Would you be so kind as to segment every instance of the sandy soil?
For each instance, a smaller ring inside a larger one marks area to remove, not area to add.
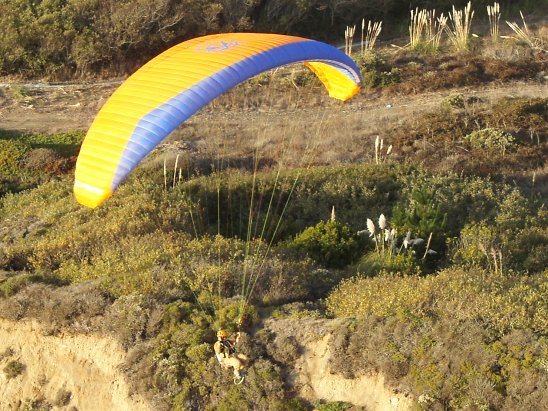
[[[5,372],[0,372],[0,410],[8,410],[31,409],[24,407],[36,402],[47,403],[53,406],[53,410],[87,410],[91,411],[118,410],[146,411],[150,409],[142,398],[129,396],[128,386],[122,373],[118,368],[125,358],[125,353],[114,340],[90,335],[75,335],[63,333],[56,335],[46,335],[44,328],[34,321],[20,321],[16,323],[0,319],[0,370],[4,370],[7,364],[12,361],[18,361],[24,365],[24,370],[18,377],[7,379]]]
[[[370,372],[350,379],[331,371],[330,366],[330,360],[334,353],[331,349],[331,340],[335,329],[339,327],[344,320],[339,319],[335,320],[305,319],[301,320],[268,320],[264,326],[271,331],[275,337],[273,344],[277,344],[279,340],[290,336],[295,338],[303,348],[301,354],[297,359],[293,368],[289,372],[288,380],[295,390],[301,397],[311,401],[323,400],[328,401],[342,401],[364,407],[369,411],[384,411],[407,410],[413,409],[413,400],[408,394],[400,393],[386,385],[382,374]]]
[[[8,379],[5,372],[0,372],[0,410],[19,410],[31,404],[49,404],[53,410],[121,410],[146,411],[151,409],[144,399],[130,394],[127,382],[120,368],[126,354],[113,339],[92,335],[61,333],[49,336],[45,329],[34,320],[14,322],[0,319],[0,370],[4,370],[9,361],[18,361],[24,365],[24,371],[14,378]],[[326,320],[304,319],[300,320],[269,320],[265,325],[275,336],[274,344],[287,337],[295,337],[302,349],[294,365],[288,372],[288,381],[300,396],[313,402],[319,400],[348,402],[371,411],[411,410],[413,402],[410,396],[398,392],[386,385],[382,374],[368,373],[350,379],[330,371],[330,359],[333,354],[330,343],[334,332],[345,320]]]
[[[121,84],[120,80],[92,83],[66,83],[58,84],[30,83],[26,84],[0,83],[0,129],[50,133],[75,130],[86,130],[101,107],[116,88]],[[361,93],[340,107],[337,115],[347,117],[349,122],[372,132],[392,124],[398,124],[421,113],[439,107],[441,101],[449,95],[459,92],[467,96],[473,96],[486,102],[491,102],[507,96],[520,97],[548,97],[548,85],[544,85],[538,82],[517,82],[501,84],[491,84],[484,86],[416,95],[396,96],[389,97],[367,93]],[[289,114],[282,108],[269,110],[267,114],[258,110],[254,112],[246,111],[246,117],[252,122],[254,117],[269,116],[269,121],[282,120]],[[205,109],[196,114],[191,120],[197,122],[212,115],[210,110]],[[324,111],[325,107],[311,107],[310,111]],[[305,118],[318,117],[313,113],[309,113]]]

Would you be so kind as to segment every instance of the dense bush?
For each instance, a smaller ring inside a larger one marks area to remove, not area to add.
[[[329,217],[333,206],[337,212],[337,220],[357,230],[363,223],[367,212],[380,213],[382,206],[391,205],[397,200],[400,184],[398,178],[403,168],[394,164],[361,164],[355,165],[317,167],[306,169],[284,169],[280,177],[276,177],[276,173],[270,172],[258,173],[254,175],[228,171],[222,174],[220,179],[216,176],[196,178],[176,188],[176,194],[200,203],[200,207],[195,212],[199,232],[214,234],[220,229],[221,235],[246,238],[248,233],[248,221],[252,222],[251,233],[258,235],[269,241],[287,238],[297,234]],[[221,225],[217,226],[219,213]],[[253,210],[249,209],[253,200]]]
[[[83,132],[60,133],[51,135],[8,132],[0,129],[0,197],[8,192],[15,192],[34,187],[58,176],[65,174],[74,167],[74,156],[78,151],[83,138]]]
[[[135,293],[160,295],[168,290],[186,288],[197,294],[205,291],[227,297],[242,294],[269,304],[304,299],[310,294],[322,293],[333,284],[330,275],[313,269],[312,263],[306,260],[294,261],[286,259],[274,250],[268,251],[268,243],[224,238],[220,236],[195,236],[189,209],[192,205],[179,202],[177,193],[165,192],[164,187],[127,184],[105,206],[96,212],[79,207],[74,200],[66,201],[71,195],[69,182],[51,182],[25,194],[9,195],[2,199],[0,213],[4,219],[0,240],[4,244],[0,258],[0,265],[7,270],[27,270],[30,275],[24,273],[5,280],[0,286],[7,296],[33,281],[46,281],[33,273],[45,273],[57,281],[80,282],[98,279],[106,290],[117,296]]]
[[[23,142],[19,140],[0,140],[0,151],[1,155],[0,160],[0,173],[4,176],[16,174],[19,170],[19,163],[23,157],[30,149],[28,145]]]
[[[397,228],[402,241],[406,230],[426,241],[432,232],[431,248],[443,257],[447,237],[458,238],[466,225],[489,224],[497,233],[497,242],[503,245],[504,267],[518,270],[539,271],[544,263],[545,213],[540,206],[509,186],[478,178],[464,178],[456,175],[430,176],[422,170],[386,164],[319,168],[303,172],[287,205],[275,198],[285,212],[270,207],[270,218],[266,216],[275,175],[267,173],[257,175],[261,192],[253,216],[260,222],[254,222],[249,235],[263,237],[262,241],[252,242],[247,239],[252,177],[228,172],[217,198],[217,176],[198,178],[167,191],[161,186],[138,174],[127,183],[101,208],[93,211],[82,208],[71,198],[71,180],[53,181],[22,194],[5,196],[0,202],[2,252],[0,256],[0,266],[6,270],[52,273],[60,279],[76,282],[102,277],[104,285],[120,294],[127,294],[136,291],[151,292],[161,284],[164,288],[179,287],[192,275],[202,288],[216,276],[223,279],[223,288],[227,295],[234,295],[241,286],[238,280],[250,262],[260,267],[261,280],[256,283],[257,298],[270,302],[302,299],[309,291],[318,296],[333,280],[317,271],[304,274],[313,267],[306,261],[292,262],[275,249],[265,258],[276,225],[278,238],[287,238],[300,231],[293,244],[324,265],[341,267],[351,264],[363,247],[362,240],[354,234],[364,227],[367,217],[393,209],[393,226]],[[466,264],[461,242],[451,242],[451,257]],[[336,205],[337,221],[318,224],[331,209],[328,205],[324,211],[318,204]],[[291,189],[276,188],[276,195],[286,201]],[[216,232],[220,227],[227,237],[204,236],[200,233]],[[320,285],[315,292],[305,282],[314,277]],[[19,284],[27,283],[21,278],[4,284]],[[238,233],[243,240],[227,240]],[[218,210],[221,214],[221,224],[216,223]],[[465,229],[461,241],[469,237]],[[415,249],[421,256],[425,249]],[[220,271],[219,260],[226,267]],[[283,184],[293,184],[289,178]]]
[[[518,190],[510,190],[499,204],[497,215],[474,222],[470,222],[462,230],[458,240],[454,245],[451,256],[454,263],[467,265],[478,265],[501,271],[512,270],[516,272],[538,272],[544,270],[548,262],[548,258],[546,254],[546,241],[548,234],[546,227],[548,215],[542,204],[530,199],[525,198]]]
[[[527,277],[498,275],[481,270],[466,271],[451,269],[434,276],[426,277],[385,275],[370,279],[356,278],[343,283],[328,299],[328,308],[338,316],[350,316],[359,318],[350,325],[338,330],[333,349],[338,353],[332,364],[332,372],[340,372],[349,377],[368,369],[379,369],[394,386],[411,391],[421,407],[428,409],[439,407],[454,409],[471,406],[487,409],[511,410],[517,408],[534,409],[536,401],[542,401],[548,382],[543,368],[546,345],[544,333],[546,312],[543,296],[546,292],[547,272]]]
[[[345,281],[327,298],[327,306],[332,313],[338,316],[354,316],[365,317],[369,315],[380,317],[396,316],[400,318],[422,320],[450,315],[461,320],[479,321],[484,328],[499,336],[515,328],[532,330],[538,333],[542,332],[546,308],[542,301],[548,271],[529,276],[511,275],[504,276],[477,269],[466,271],[459,269],[448,269],[439,274],[425,277],[413,276],[400,276],[396,274],[387,274],[372,278],[353,278]]]
[[[383,71],[367,70],[362,73],[363,81],[365,87],[372,88],[384,88],[388,86],[400,82],[400,72],[398,68],[393,68],[389,71]]]
[[[358,272],[376,277],[346,279],[327,297],[327,307],[332,315],[358,317],[352,333],[342,330],[337,340],[346,354],[333,362],[334,369],[348,376],[365,369],[380,369],[392,383],[411,391],[423,406],[458,408],[475,407],[518,409],[523,404],[541,403],[543,334],[547,313],[543,302],[546,293],[547,214],[541,200],[493,179],[454,173],[432,174],[425,167],[392,163],[287,169],[277,178],[271,170],[253,174],[234,170],[194,178],[165,189],[162,175],[152,168],[141,168],[101,207],[94,210],[81,208],[72,197],[72,178],[60,177],[26,191],[0,197],[0,313],[13,320],[33,316],[53,327],[114,333],[125,348],[131,348],[127,370],[137,391],[145,392],[158,409],[306,409],[306,404],[293,398],[284,386],[284,371],[279,362],[293,363],[302,351],[299,341],[288,337],[271,346],[272,341],[259,332],[242,343],[242,350],[254,358],[243,386],[232,386],[230,373],[220,370],[211,356],[215,330],[222,325],[235,332],[237,319],[244,317],[249,328],[259,327],[259,312],[276,318],[324,317],[324,308],[320,301],[345,276]],[[20,157],[23,166],[39,165],[53,151],[60,156],[71,155],[79,137],[59,137],[67,152],[44,137],[28,136],[19,141],[28,150]],[[433,234],[431,248],[442,254],[435,267],[456,264],[434,276],[401,275],[425,272],[419,248],[414,256],[404,241]],[[529,144],[522,134],[526,126],[541,132],[542,102],[516,103],[522,112],[514,121],[517,147]],[[373,250],[373,237],[356,233],[368,226],[367,219],[387,213],[376,248],[361,259],[360,265],[333,272],[317,265],[347,267],[363,251]],[[325,221],[334,205],[337,221]]]
[[[321,221],[313,227],[308,228],[287,243],[287,247],[290,249],[308,256],[323,266],[330,268],[342,268],[352,263],[356,258],[360,250],[363,246],[357,234],[347,225],[334,220],[328,221]]]
[[[358,23],[362,18],[374,20],[388,20],[393,26],[385,24],[386,29],[399,34],[400,27],[407,24],[410,10],[420,6],[449,11],[452,6],[463,6],[467,1],[388,0],[363,2],[358,0],[333,1],[319,0],[302,1],[292,0],[213,1],[189,0],[182,2],[163,0],[152,3],[145,1],[52,0],[32,3],[21,0],[15,0],[4,5],[0,23],[3,29],[0,35],[0,74],[17,74],[26,77],[48,76],[56,78],[77,75],[108,73],[125,73],[177,42],[201,35],[220,32],[242,31],[275,32],[339,41],[346,26]],[[474,4],[475,9],[485,9],[485,5],[490,3],[483,0]],[[525,9],[534,7],[524,0]]]
[[[259,339],[252,339],[244,333],[238,350],[252,359],[246,370],[246,385],[232,385],[232,373],[221,368],[213,357],[212,345],[215,340],[215,332],[210,327],[208,318],[198,305],[182,302],[175,302],[166,306],[157,332],[149,342],[133,345],[126,366],[132,371],[135,388],[142,384],[147,384],[138,391],[153,396],[152,400],[158,405],[163,404],[166,409],[252,409],[270,410],[299,409],[299,402],[294,400],[290,401],[283,387],[280,368],[265,356],[265,350]],[[289,409],[286,404],[293,404]]]
[[[222,16],[230,17],[225,23],[225,30],[230,24],[238,25],[240,16],[232,14],[243,13],[240,18],[245,18],[246,8],[242,11],[227,8],[225,13],[222,2],[187,1],[183,3],[168,0],[152,3],[143,1],[133,2],[61,0],[33,3],[15,1],[5,5],[0,21],[4,29],[0,36],[0,73],[19,73],[28,77],[41,75],[64,76],[76,73],[98,72],[105,68],[123,71],[132,68],[136,61],[156,54],[177,39],[192,37],[219,29],[218,23]]]
[[[483,148],[492,151],[498,151],[504,153],[513,146],[514,142],[513,136],[500,130],[489,128],[478,130],[471,133],[464,137],[465,141],[468,141],[473,148]]]
[[[75,131],[51,134],[37,133],[6,133],[0,130],[0,139],[4,139],[20,141],[28,145],[34,149],[44,148],[52,150],[61,156],[68,157],[76,155],[84,138],[85,133],[79,130]]]

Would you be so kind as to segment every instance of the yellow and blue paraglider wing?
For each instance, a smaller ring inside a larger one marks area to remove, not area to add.
[[[105,201],[126,177],[149,152],[190,116],[212,100],[238,84],[262,72],[291,63],[304,62],[320,79],[332,97],[345,100],[357,93],[361,86],[361,78],[359,70],[352,59],[334,47],[318,41],[283,35],[247,33],[229,33],[202,37],[187,41],[173,47],[148,62],[125,81],[106,102],[93,122],[82,145],[76,166],[74,191],[78,202],[93,208]]]

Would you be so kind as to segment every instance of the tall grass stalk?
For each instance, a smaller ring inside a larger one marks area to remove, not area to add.
[[[388,146],[383,156],[383,153],[384,139],[382,139],[378,136],[377,135],[375,142],[375,164],[379,164],[385,161],[390,154],[392,150],[392,145]]]
[[[366,20],[362,19],[362,29],[361,52],[362,56],[364,55],[365,51],[369,51],[373,50],[376,41],[382,29],[382,22],[374,22],[368,21],[367,26],[367,30],[365,30],[365,21]]]
[[[438,17],[436,17],[436,10],[421,10],[417,9],[411,11],[411,22],[409,27],[410,37],[410,47],[415,50],[425,46],[433,51],[438,51],[442,34],[446,27],[448,18],[442,14]]]
[[[366,221],[367,229],[358,233],[360,234],[368,231],[370,239],[371,237],[375,243],[375,252],[380,256],[392,257],[395,251],[398,252],[396,247],[397,239],[397,231],[395,228],[389,229],[387,220],[384,214],[380,214],[378,221],[379,230],[377,231],[374,223],[369,217]]]
[[[163,168],[164,180],[164,189],[167,190],[167,166],[166,162],[167,160],[168,159],[164,158]]]
[[[433,11],[429,26],[432,28],[429,31],[429,35],[428,40],[432,47],[435,51],[439,50],[441,39],[442,33],[444,32],[447,25],[448,17],[444,16],[443,13],[438,17],[435,16],[435,11]]]
[[[518,24],[514,22],[510,22],[506,21],[507,24],[512,30],[515,34],[515,36],[500,36],[503,37],[507,37],[512,38],[518,41],[526,44],[530,47],[536,49],[541,49],[541,45],[537,38],[536,40],[533,35],[529,29],[526,23],[523,15],[520,10],[520,15],[522,19],[523,25],[522,29]]]
[[[353,46],[353,38],[355,31],[355,25],[351,27],[347,25],[345,32],[345,53],[350,56],[352,52]]]
[[[410,40],[410,48],[414,49],[418,48],[423,41],[423,35],[427,22],[427,11],[424,9],[419,11],[417,7],[415,10],[411,10],[411,20],[409,28]]]
[[[456,51],[464,51],[468,50],[472,20],[474,15],[474,12],[471,7],[471,2],[469,1],[464,9],[465,10],[457,10],[453,5],[452,11],[449,15],[450,24],[448,25],[446,30],[450,41]]]
[[[487,5],[487,12],[489,19],[490,29],[490,33],[492,42],[497,42],[499,35],[499,23],[501,15],[499,3],[495,2],[492,6]]]
[[[362,29],[361,34],[361,38],[360,51],[362,56],[364,55],[365,47],[364,31],[365,29],[365,19],[362,19],[362,23],[361,28]]]
[[[172,188],[175,188],[177,180],[177,171],[179,156],[179,154],[177,154],[175,162],[174,167],[173,177]]]
[[[488,251],[483,243],[479,243],[479,247],[485,256],[489,266],[489,269],[494,271],[495,274],[503,274],[503,255],[501,250],[499,247],[491,246]],[[491,257],[493,262],[493,266],[491,263]]]
[[[429,235],[429,236],[425,250],[424,254],[422,258],[424,260],[425,260],[428,254],[429,249],[433,234],[432,231]]]

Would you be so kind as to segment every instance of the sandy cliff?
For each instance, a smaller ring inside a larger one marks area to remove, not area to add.
[[[121,410],[144,411],[152,409],[144,399],[130,393],[125,377],[119,369],[127,354],[113,339],[91,335],[75,335],[64,332],[49,336],[46,329],[35,321],[28,320],[15,322],[0,319],[0,410],[19,410],[31,404],[52,406],[54,410],[86,411]],[[269,321],[264,325],[275,335],[275,339],[284,339],[289,336],[296,337],[302,349],[294,364],[288,368],[288,381],[300,396],[313,402],[321,399],[327,401],[345,401],[372,411],[398,411],[412,409],[412,399],[387,387],[381,374],[369,373],[350,379],[331,371],[329,363],[332,356],[337,355],[332,349],[330,340],[339,322],[331,320],[279,320]],[[10,361],[17,361],[24,365],[23,373],[9,380],[4,369]]]
[[[126,381],[118,368],[124,359],[125,353],[114,340],[86,335],[73,335],[62,333],[55,335],[46,335],[44,328],[34,321],[12,322],[0,319],[0,371],[4,369],[9,362],[17,361],[25,366],[24,371],[15,378],[7,379],[5,371],[0,373],[0,410],[17,410],[33,403],[51,404],[55,410],[123,410],[144,411],[150,409],[142,399],[130,395]]]

